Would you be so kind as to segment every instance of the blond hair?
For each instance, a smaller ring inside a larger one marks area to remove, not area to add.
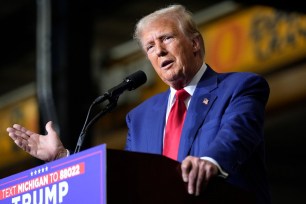
[[[203,57],[204,55],[204,43],[203,38],[197,27],[197,26],[193,19],[192,14],[191,12],[187,10],[184,6],[176,4],[174,4],[158,10],[144,17],[139,20],[135,27],[133,38],[140,44],[141,44],[141,34],[146,25],[150,24],[151,22],[156,21],[162,19],[167,19],[172,20],[177,23],[178,26],[184,34],[190,38],[199,37],[200,37],[201,43],[201,50]]]

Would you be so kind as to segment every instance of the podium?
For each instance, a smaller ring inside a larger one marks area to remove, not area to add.
[[[187,184],[183,182],[181,176],[180,163],[163,156],[154,154],[130,152],[120,150],[106,149],[106,145],[103,144],[83,151],[65,158],[60,159],[19,173],[0,180],[0,203],[28,204],[37,203],[70,203],[77,204],[81,203],[102,204],[116,204],[121,203],[130,204],[161,204],[166,203],[185,204],[221,204],[225,203],[246,204],[255,204],[255,196],[249,192],[244,191],[227,183],[222,178],[217,178],[211,181],[206,189],[202,192],[200,196],[195,196],[187,194]]]
[[[211,181],[206,189],[198,196],[189,195],[187,191],[187,184],[183,182],[181,175],[180,163],[164,156],[144,153],[129,152],[125,151],[107,149],[107,189],[108,203],[111,204],[123,203],[142,204],[199,204],[229,204],[233,203],[238,204],[255,204],[255,194],[245,191],[226,182],[221,178],[217,178]]]

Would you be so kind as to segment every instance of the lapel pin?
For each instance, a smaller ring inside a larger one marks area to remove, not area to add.
[[[209,101],[207,98],[204,98],[203,103],[206,105],[208,105]]]

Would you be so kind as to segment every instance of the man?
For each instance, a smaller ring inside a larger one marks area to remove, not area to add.
[[[161,154],[177,160],[181,162],[183,180],[188,183],[188,192],[197,196],[213,176],[223,176],[228,182],[245,189],[256,193],[257,203],[270,203],[270,198],[265,166],[265,158],[263,130],[265,106],[269,96],[269,87],[266,81],[258,75],[251,73],[227,73],[221,74],[214,72],[212,68],[204,62],[204,43],[201,35],[192,19],[190,12],[180,5],[173,5],[157,11],[141,19],[136,26],[134,37],[139,43],[158,75],[170,88],[165,92],[155,95],[138,106],[128,113],[126,120],[129,129],[126,144],[126,150],[131,151]],[[47,161],[65,157],[67,153],[49,121],[45,126],[48,133],[45,138],[16,124],[12,128],[8,128],[9,135],[17,145],[35,157]],[[169,149],[178,144],[167,154],[168,138],[175,133],[168,134],[168,118],[172,117],[171,109],[176,100],[175,92],[187,92],[187,98],[182,99],[185,108],[177,108],[181,110],[186,108],[188,112],[183,114],[185,118],[183,127],[178,128],[179,125],[174,125],[175,129],[180,132],[178,142],[170,141]]]

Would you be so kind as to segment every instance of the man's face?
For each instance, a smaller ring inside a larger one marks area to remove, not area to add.
[[[155,70],[159,76],[165,83],[174,88],[177,89],[183,88],[192,78],[199,68],[196,63],[195,54],[200,49],[196,40],[188,38],[179,28],[176,22],[172,21],[168,19],[160,19],[146,25],[141,34],[141,40],[142,46],[147,55],[147,57],[150,61]]]

